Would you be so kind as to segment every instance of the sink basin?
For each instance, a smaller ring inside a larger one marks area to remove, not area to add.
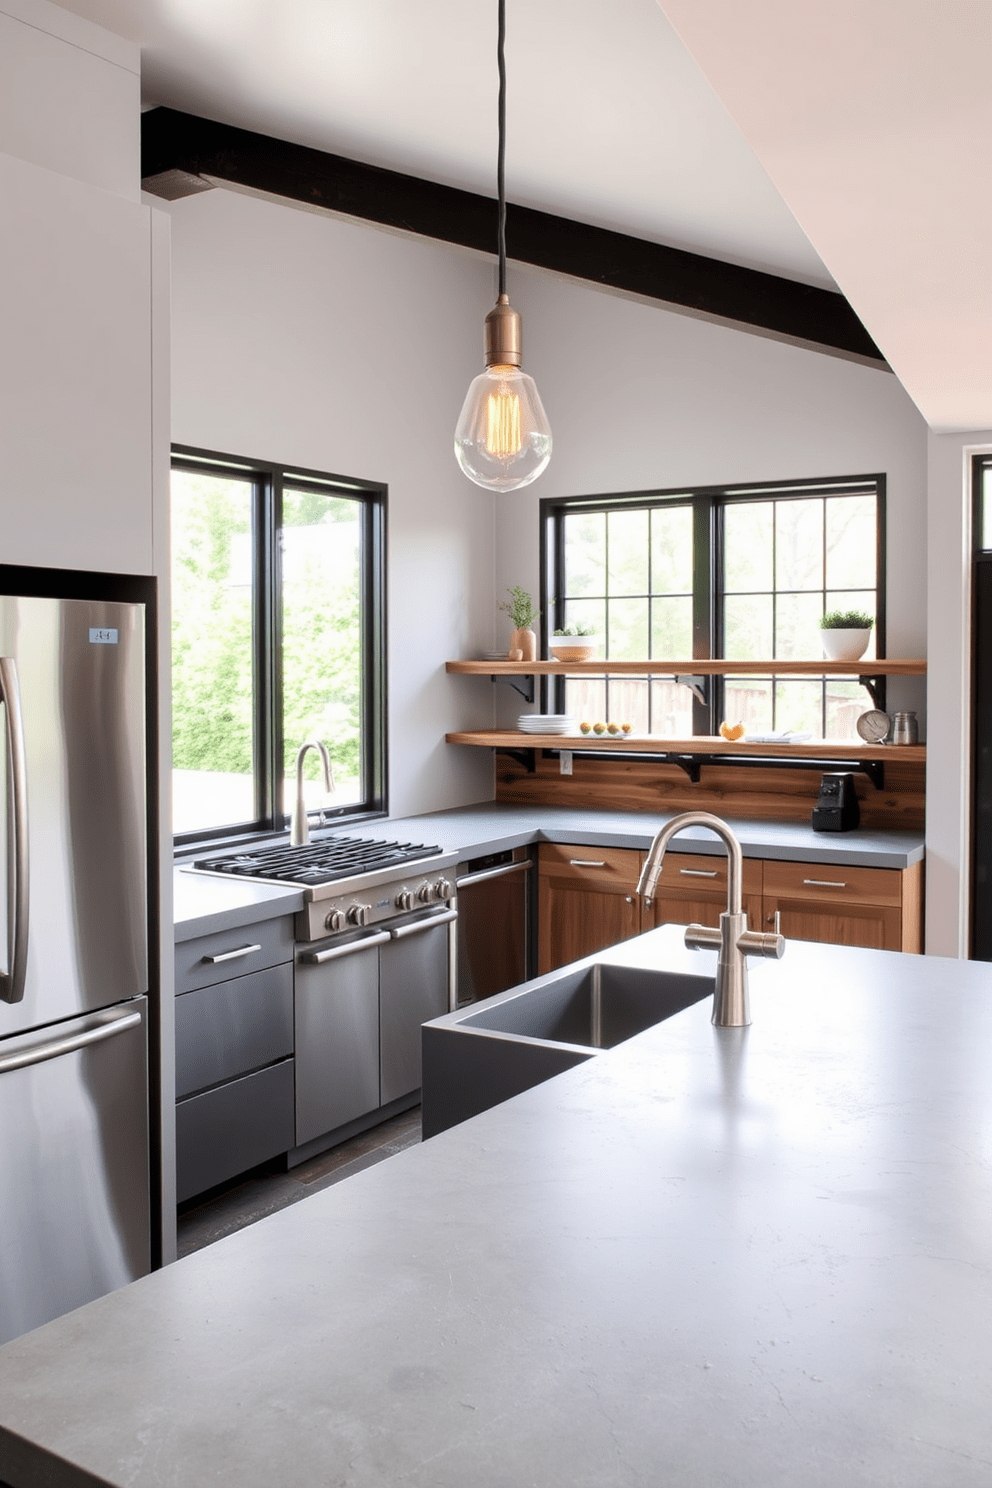
[[[611,1048],[714,993],[713,978],[597,962],[551,974],[519,988],[425,1024],[422,1030],[423,1067],[422,1084],[423,1135],[426,1139]]]
[[[462,1019],[461,1027],[598,1049],[609,1049],[713,992],[713,979],[598,963],[581,970],[566,972],[494,1005],[486,1005]]]

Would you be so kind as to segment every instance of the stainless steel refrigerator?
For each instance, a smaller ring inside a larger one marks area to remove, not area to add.
[[[0,1058],[0,1343],[146,1273],[150,1262],[144,609],[141,605],[0,595],[0,833]]]

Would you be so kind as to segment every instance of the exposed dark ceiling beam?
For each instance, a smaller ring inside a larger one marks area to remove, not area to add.
[[[156,108],[142,115],[142,177],[147,188],[171,199],[205,187],[205,177],[345,216],[489,253],[496,243],[496,200],[166,108]],[[880,365],[885,361],[845,298],[841,294],[509,203],[507,211],[508,254],[514,260],[703,316]]]

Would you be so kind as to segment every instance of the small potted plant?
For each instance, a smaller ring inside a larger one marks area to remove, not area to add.
[[[521,586],[514,586],[506,591],[510,594],[510,600],[499,604],[498,608],[509,615],[513,626],[509,647],[510,660],[536,661],[537,637],[531,626],[541,613],[534,608],[530,594],[523,590]]]
[[[557,629],[549,640],[549,649],[556,660],[571,663],[589,660],[602,643],[602,638],[596,634],[592,626],[580,623]]]
[[[852,610],[848,611],[833,611],[825,613],[820,621],[821,637],[824,657],[831,660],[844,661],[855,661],[862,657],[868,646],[874,621],[872,616],[863,611]]]

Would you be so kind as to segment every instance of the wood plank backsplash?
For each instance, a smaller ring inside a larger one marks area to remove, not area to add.
[[[558,758],[545,758],[536,750],[536,767],[533,775],[505,753],[495,751],[496,800],[503,803],[564,806],[650,812],[704,809],[725,817],[808,822],[817,797],[822,769],[783,769],[742,766],[702,765],[700,782],[694,784],[680,767],[666,762],[645,760],[592,760],[575,751],[571,776],[560,775]],[[900,761],[898,749],[893,748],[892,761],[885,760],[885,788],[878,792],[866,775],[853,773],[864,828],[924,830],[925,764]]]

